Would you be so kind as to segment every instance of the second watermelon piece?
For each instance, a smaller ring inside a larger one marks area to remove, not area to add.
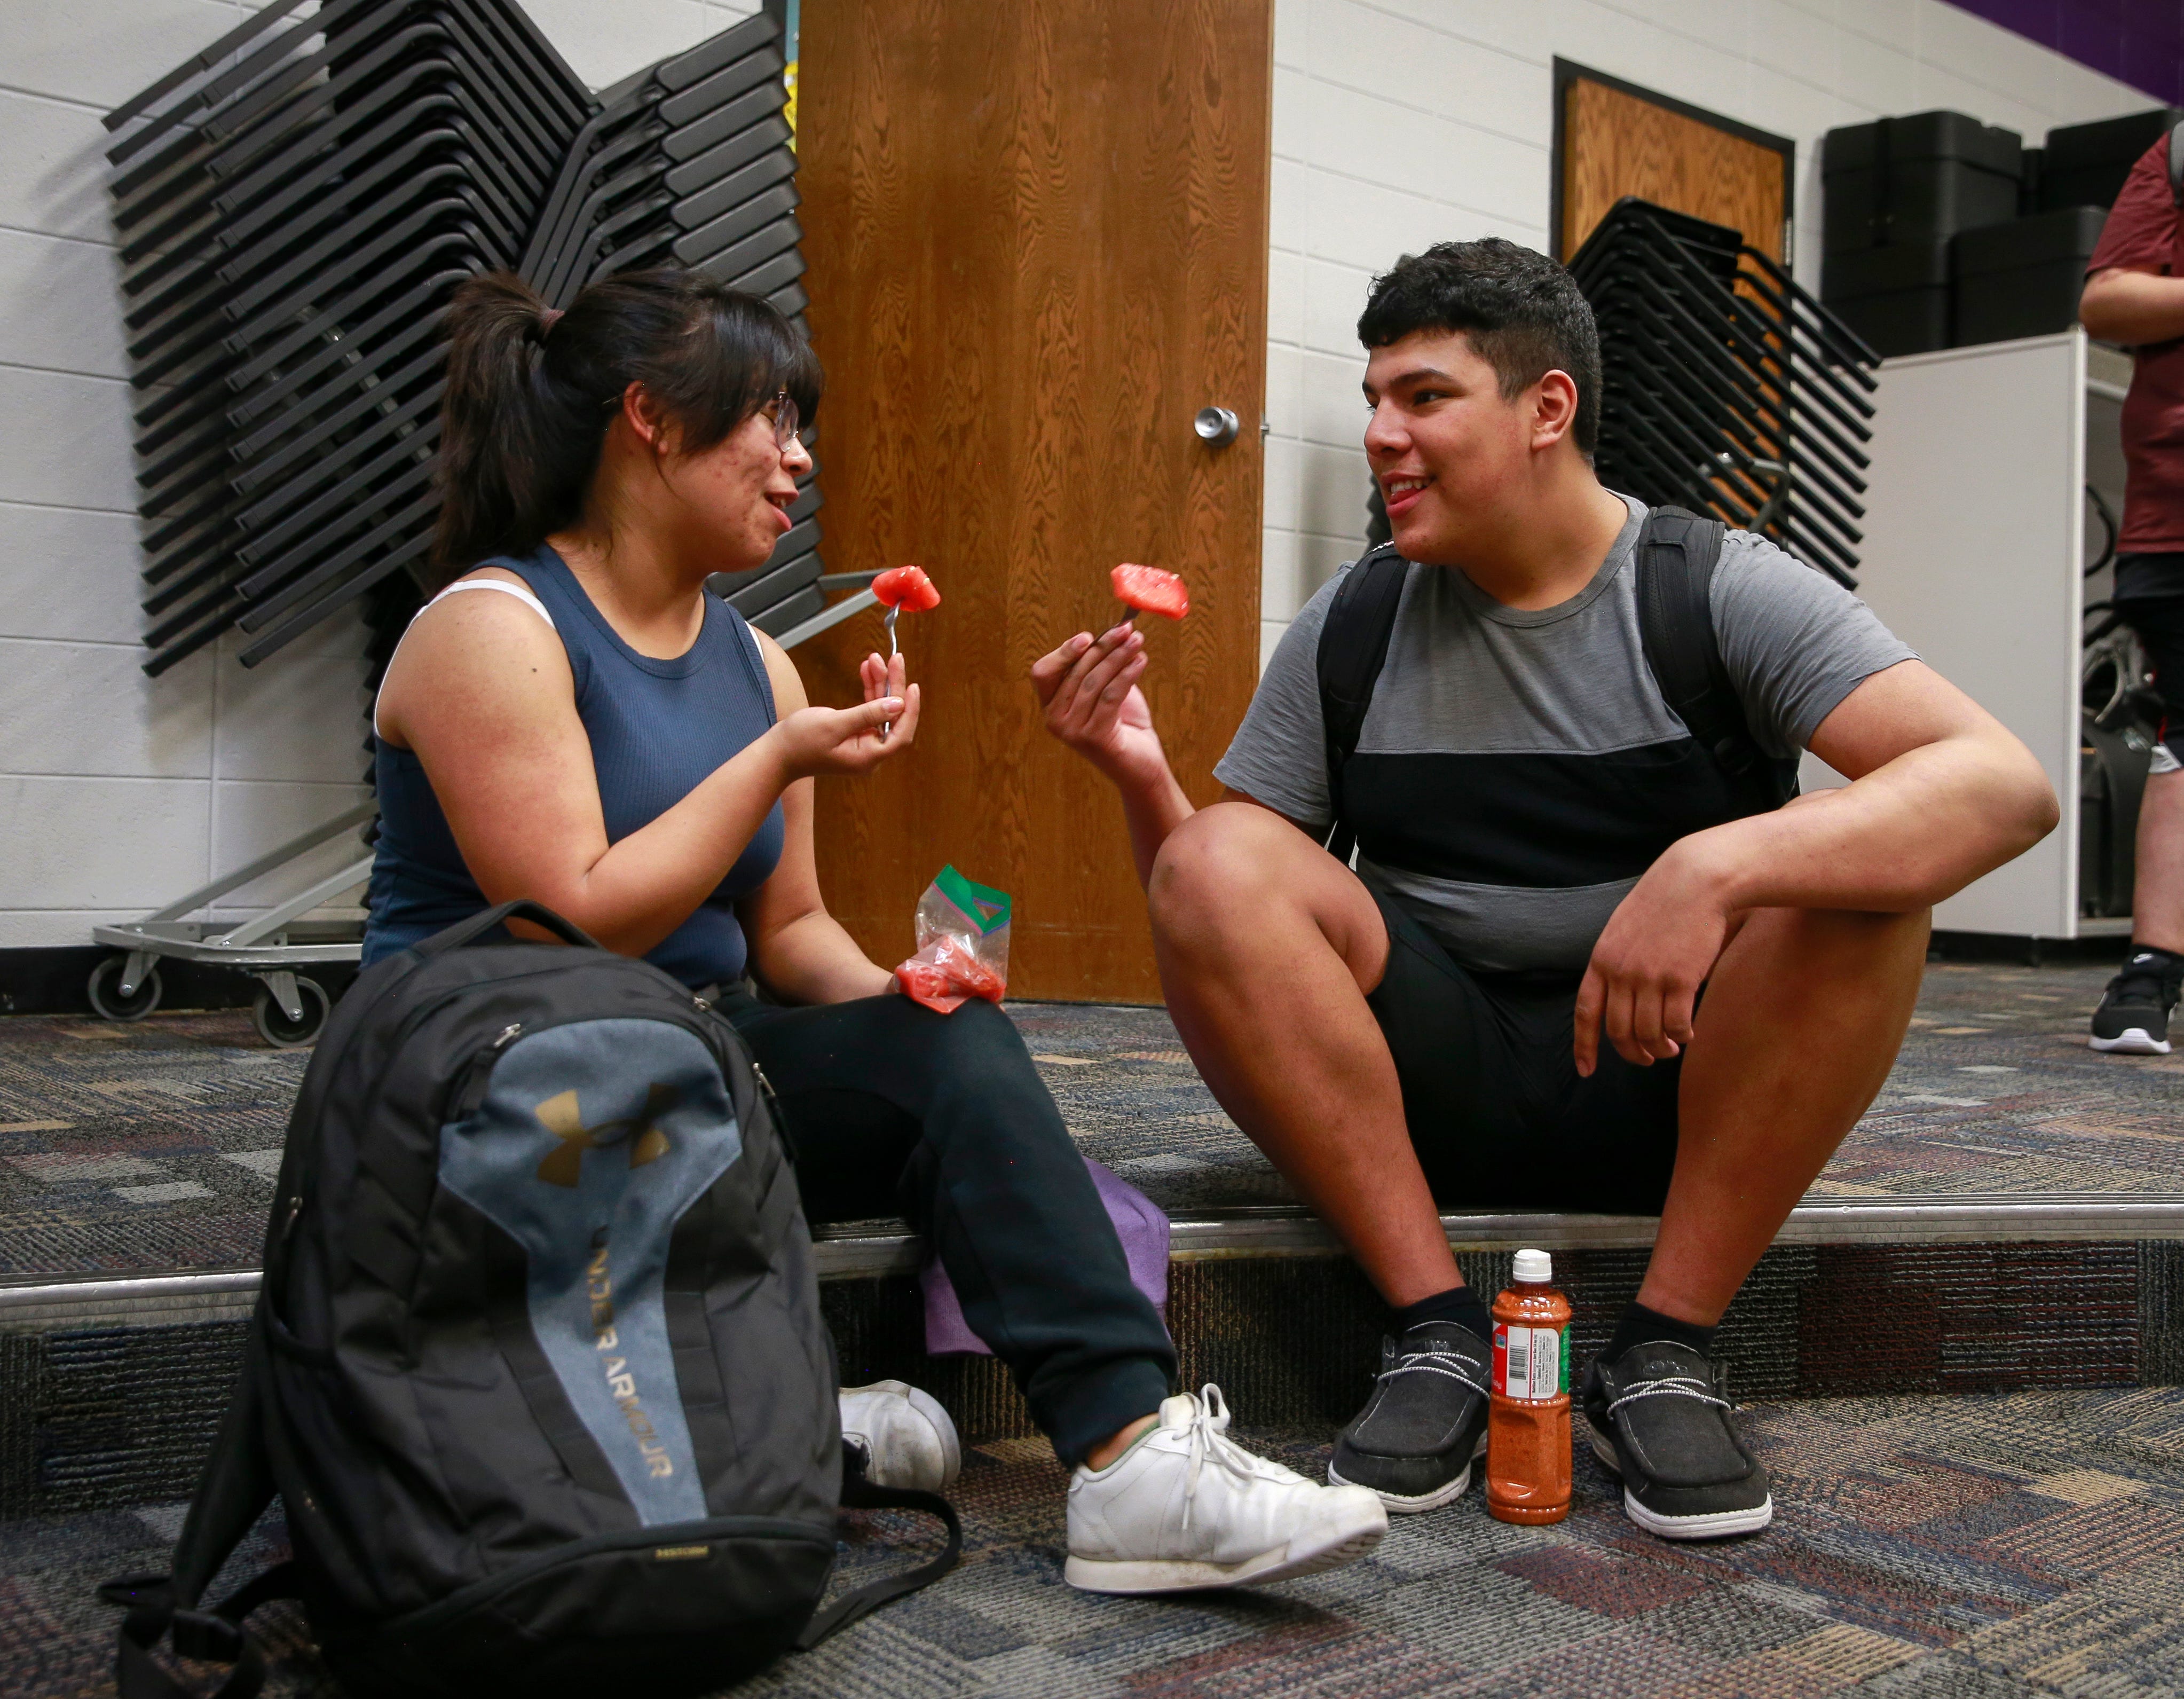
[[[1111,579],[1116,596],[1132,609],[1179,620],[1189,613],[1189,596],[1184,580],[1175,573],[1141,564],[1123,563],[1112,569]]]

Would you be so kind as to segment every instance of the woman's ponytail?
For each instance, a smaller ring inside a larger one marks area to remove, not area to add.
[[[769,304],[688,270],[663,270],[618,276],[586,287],[565,313],[554,310],[523,281],[505,270],[471,278],[457,289],[446,314],[448,354],[439,447],[442,504],[430,571],[423,575],[428,594],[492,555],[522,556],[579,519],[613,412],[631,382],[643,384],[681,426],[686,453],[710,448],[786,388],[805,421],[816,415],[822,382],[816,359],[799,332]]]
[[[554,475],[571,457],[565,440],[571,426],[540,368],[549,321],[546,303],[520,279],[504,270],[472,278],[459,287],[447,312],[448,365],[440,441],[442,504],[433,553],[433,590],[488,556],[522,549],[566,521],[552,494],[563,480]]]

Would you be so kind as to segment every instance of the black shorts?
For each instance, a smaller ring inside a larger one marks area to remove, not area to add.
[[[2114,604],[2115,612],[2132,630],[2146,651],[2153,676],[2152,682],[2164,705],[2163,744],[2180,760],[2184,760],[2184,593],[2119,599]]]
[[[1579,976],[1566,974],[1488,974],[1468,972],[1392,900],[1379,897],[1390,946],[1386,974],[1368,999],[1396,1061],[1411,1139],[1435,1199],[1444,1209],[1529,1208],[1618,1214],[1658,1214],[1675,1158],[1680,1058],[1637,1067],[1602,1041],[1598,1064],[1589,1079],[1578,1077],[1573,1055],[1573,1019]]]

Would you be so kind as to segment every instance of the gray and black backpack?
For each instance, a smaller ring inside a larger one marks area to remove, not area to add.
[[[235,1664],[221,1694],[248,1699],[265,1669],[242,1620],[267,1599],[300,1598],[333,1674],[358,1696],[682,1694],[715,1690],[946,1571],[961,1546],[955,1516],[942,1499],[844,1479],[834,1366],[790,1157],[749,1052],[727,1022],[659,968],[605,951],[546,909],[521,902],[488,911],[365,972],[333,1016],[312,1060],[290,1126],[243,1369],[167,1576],[124,1577],[101,1591],[126,1607],[117,1670],[121,1699],[181,1699],[152,1651],[170,1631],[181,1654]],[[928,1510],[950,1529],[943,1556],[816,1610],[833,1566],[842,1501]],[[294,1557],[216,1604],[202,1602],[216,1572],[277,1492]],[[510,914],[550,930],[575,947],[507,940]]]

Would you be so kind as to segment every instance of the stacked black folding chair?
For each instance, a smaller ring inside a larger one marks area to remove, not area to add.
[[[594,98],[511,0],[325,0],[303,17],[303,0],[273,0],[228,36],[110,115],[115,223],[122,246],[146,548],[147,671],[159,672],[239,627],[243,664],[255,665],[339,609],[365,596],[382,652],[413,602],[407,574],[427,552],[438,506],[433,480],[443,360],[440,315],[457,283],[492,268],[519,269],[557,305],[610,273],[663,263],[694,264],[800,315],[804,300],[777,25],[755,17]],[[768,565],[734,588],[739,607],[777,627],[817,610],[816,489],[807,483],[793,530]]]
[[[436,320],[454,284],[476,271],[513,264],[589,103],[587,92],[514,5],[490,0],[330,0],[299,21],[278,0],[181,72],[124,107],[109,121],[125,131],[110,151],[136,385],[152,671],[162,671],[237,624],[253,638],[242,658],[253,664],[425,550],[432,523],[432,465],[443,363]]]
[[[1571,262],[1571,270],[1592,307],[1601,334],[1604,379],[1596,465],[1604,482],[1656,504],[1680,504],[1768,536],[1803,560],[1854,588],[1878,355],[1835,315],[1794,283],[1779,265],[1742,242],[1739,232],[1626,197],[1604,218]]]

